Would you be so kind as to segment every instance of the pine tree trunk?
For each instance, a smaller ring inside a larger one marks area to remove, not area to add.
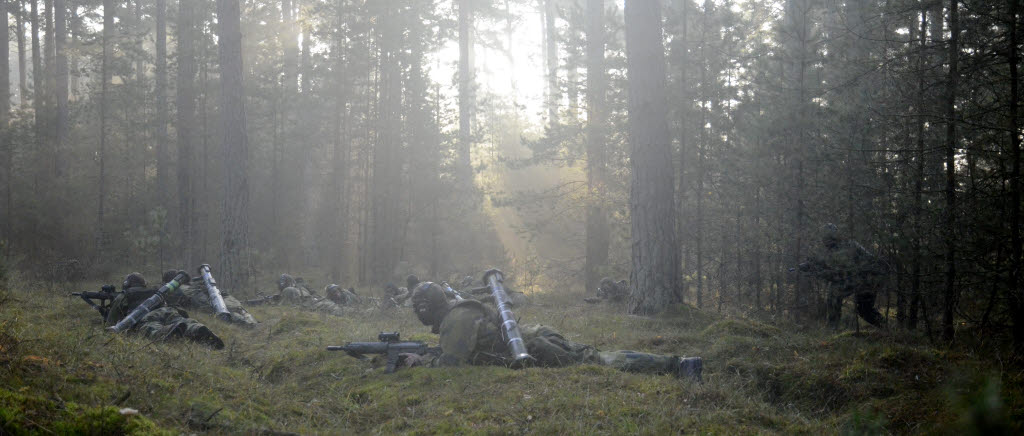
[[[108,94],[108,87],[111,80],[110,64],[114,34],[114,16],[116,9],[113,0],[103,0],[103,8],[104,12],[103,23],[101,71],[101,95],[99,105],[100,128],[98,158],[98,191],[96,237],[96,251],[97,257],[102,258],[106,253],[105,207],[106,191],[105,157],[107,137],[107,111],[109,107]]]
[[[1009,10],[1009,32],[1008,61],[1010,80],[1009,111],[1008,123],[1011,152],[1010,212],[1011,256],[1009,278],[1009,286],[1013,325],[1013,337],[1015,345],[1019,349],[1024,346],[1024,291],[1020,287],[1020,278],[1022,263],[1021,212],[1021,138],[1021,127],[1018,119],[1019,101],[1019,73],[1018,69],[1019,57],[1018,51],[1019,37],[1018,31],[1020,2],[1016,0],[1008,0]]]
[[[33,84],[32,97],[34,116],[34,139],[35,153],[37,157],[37,166],[33,176],[33,182],[34,188],[39,191],[41,174],[45,174],[45,165],[43,105],[43,81],[42,52],[39,38],[40,32],[38,6],[38,0],[30,0],[31,41],[32,49],[32,80]]]
[[[160,235],[159,264],[164,265],[164,255],[168,250],[166,246],[166,236],[170,231],[171,224],[175,219],[174,215],[183,214],[182,210],[172,207],[171,197],[167,188],[170,184],[170,165],[168,153],[168,137],[167,126],[168,122],[167,91],[167,73],[166,0],[155,0],[155,36],[155,82],[154,97],[156,108],[155,133],[156,139],[157,171],[156,179],[158,204],[168,212]],[[181,241],[191,241],[183,239],[177,239]]]
[[[0,0],[0,20],[4,25],[4,31],[0,32],[0,135],[5,135],[11,97],[10,86],[10,70],[9,59],[10,55],[9,50],[10,45],[9,40],[9,23],[8,10],[10,7],[9,0]],[[6,143],[6,137],[2,137]]]
[[[249,155],[244,103],[245,95],[243,81],[245,73],[242,60],[242,49],[239,0],[217,0],[218,38],[221,79],[221,112],[224,185],[223,192],[221,266],[219,270],[224,271],[224,281],[228,287],[240,288],[247,284],[250,271],[248,255],[248,218],[249,212],[248,163]]]
[[[347,80],[345,35],[342,30],[345,17],[344,12],[346,0],[337,0],[338,25],[335,30],[336,34],[334,56],[337,61],[335,75],[335,98],[334,105],[335,115],[334,146],[332,167],[333,171],[330,198],[333,213],[336,219],[332,228],[334,258],[331,264],[331,279],[336,282],[342,282],[344,274],[348,272],[348,254],[349,208],[348,193],[349,162],[351,153],[348,132],[348,117],[346,111],[348,91]]]
[[[927,56],[926,46],[928,18],[927,9],[922,9],[920,16],[920,37],[917,65],[918,85],[916,103],[918,115],[917,124],[917,146],[915,152],[915,172],[913,206],[913,232],[911,244],[911,289],[909,299],[907,304],[906,325],[909,329],[916,329],[918,320],[919,308],[921,304],[922,244],[923,229],[923,194],[925,175],[925,126],[926,122],[925,111],[925,84],[924,73]]]
[[[671,142],[667,119],[667,102],[664,92],[666,81],[660,2],[651,0],[627,0],[625,8],[626,44],[628,87],[628,116],[631,170],[630,208],[632,237],[632,264],[633,268],[629,304],[630,312],[636,314],[653,314],[678,301],[679,261],[675,242],[674,179],[671,157]]]
[[[371,218],[373,256],[371,270],[374,278],[391,278],[399,259],[403,220],[400,206],[401,162],[401,129],[393,128],[401,124],[401,102],[402,92],[400,59],[401,45],[401,29],[394,18],[396,10],[389,5],[378,18],[380,33],[380,66],[381,78],[379,92],[378,141],[373,158],[373,171],[371,188],[373,192]]]
[[[545,35],[546,49],[545,64],[547,68],[547,89],[548,99],[546,103],[548,114],[548,119],[549,125],[557,125],[559,122],[558,105],[561,97],[561,92],[558,83],[558,66],[559,66],[556,22],[557,12],[556,0],[545,0]]]
[[[459,64],[458,69],[459,115],[459,128],[456,169],[457,179],[462,188],[469,190],[473,187],[471,157],[473,120],[475,104],[475,75],[472,60],[472,37],[473,21],[472,0],[459,0],[458,9]]]
[[[192,174],[195,170],[193,153],[195,141],[195,82],[196,74],[195,43],[193,34],[196,30],[194,5],[190,0],[179,1],[179,10],[177,24],[177,51],[176,124],[177,144],[178,236],[180,241],[186,241],[181,251],[185,265],[194,265],[197,259],[199,247],[203,242],[196,243],[194,238],[197,205]]]
[[[67,5],[65,0],[54,0],[55,36],[55,52],[56,56],[55,69],[55,146],[55,175],[58,179],[63,177],[64,169],[61,157],[65,154],[64,149],[67,145],[69,132],[68,91],[68,59],[66,51],[67,21]]]
[[[604,0],[588,0],[586,5],[587,73],[586,95],[587,103],[587,116],[586,139],[588,199],[586,212],[585,289],[586,293],[595,292],[600,278],[600,269],[607,263],[609,251],[610,238],[605,198],[607,186],[607,154],[604,140],[606,119],[605,108],[606,83],[604,61]]]
[[[948,58],[949,66],[947,84],[946,114],[947,118],[946,145],[945,149],[946,181],[945,195],[946,199],[945,224],[945,259],[946,269],[943,306],[943,321],[942,325],[943,337],[946,341],[952,341],[954,336],[954,326],[953,321],[956,302],[956,291],[955,287],[956,269],[955,257],[956,251],[956,184],[955,155],[957,146],[956,133],[955,108],[958,74],[959,44],[958,46],[959,21],[958,0],[950,0],[949,18],[950,38],[948,45]]]

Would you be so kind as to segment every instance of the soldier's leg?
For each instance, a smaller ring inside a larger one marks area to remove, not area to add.
[[[158,340],[165,340],[169,338],[180,337],[183,335],[185,327],[181,322],[182,316],[173,308],[164,306],[150,312],[140,320],[137,327],[137,331],[141,334],[151,339]]]
[[[855,302],[858,315],[866,321],[875,326],[880,328],[884,328],[884,317],[875,308],[876,293],[872,290],[870,291],[862,292],[855,295]]]
[[[567,340],[549,327],[541,325],[527,325],[521,327],[521,333],[529,354],[536,359],[540,366],[553,367],[559,367],[582,363],[585,355],[580,351],[589,347]]]
[[[223,341],[217,336],[207,327],[201,323],[191,318],[184,318],[180,321],[185,325],[184,337],[190,340],[207,345],[215,349],[222,349],[224,345]]]
[[[838,329],[841,316],[842,305],[844,297],[843,295],[830,294],[828,297],[827,318],[829,327],[833,329]]]
[[[631,372],[659,374],[671,374],[675,375],[679,369],[680,361],[679,357],[623,350],[621,351],[600,351],[596,353],[597,363],[615,368],[622,371]]]

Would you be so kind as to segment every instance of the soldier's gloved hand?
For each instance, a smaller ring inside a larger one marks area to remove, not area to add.
[[[410,368],[418,366],[422,366],[426,365],[426,357],[415,353],[399,353],[399,359],[398,366],[401,368]]]

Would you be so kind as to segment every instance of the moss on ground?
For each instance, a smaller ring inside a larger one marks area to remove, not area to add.
[[[536,304],[515,309],[522,322],[549,324],[573,340],[608,349],[629,349],[704,358],[704,384],[697,385],[665,376],[630,374],[592,365],[555,369],[537,368],[515,371],[497,367],[417,368],[384,375],[381,359],[359,360],[324,349],[328,345],[375,339],[379,331],[400,331],[404,339],[437,342],[408,309],[358,312],[343,318],[269,305],[250,310],[262,322],[252,330],[226,325],[201,312],[193,315],[223,337],[227,347],[218,352],[190,343],[152,343],[139,337],[107,335],[93,310],[77,300],[13,285],[0,317],[0,434],[130,434],[185,433],[247,434],[278,431],[306,434],[437,433],[644,434],[690,433],[735,434],[1021,433],[1024,407],[1024,382],[1019,363],[1004,359],[1000,365],[976,349],[933,347],[922,337],[869,330],[858,334],[792,326],[751,317],[734,319],[680,304],[653,318],[626,316],[619,307],[582,304],[567,296],[535,295]],[[139,414],[121,415],[124,406]]]

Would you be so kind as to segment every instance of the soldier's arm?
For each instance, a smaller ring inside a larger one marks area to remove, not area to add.
[[[477,307],[456,307],[449,311],[442,321],[439,331],[440,337],[439,342],[442,352],[438,360],[439,366],[458,366],[470,363],[476,347],[478,326],[485,314]]]

